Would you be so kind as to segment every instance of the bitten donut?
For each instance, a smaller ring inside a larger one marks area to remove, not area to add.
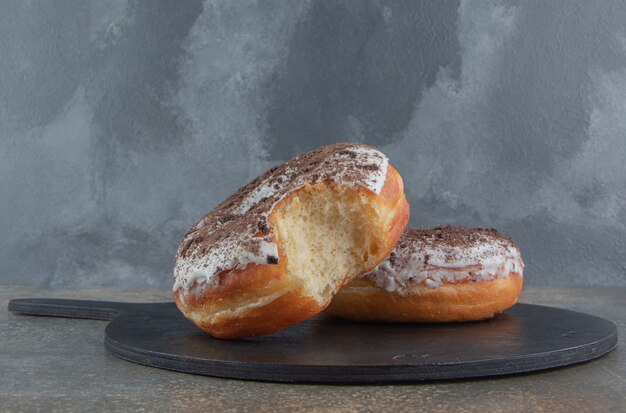
[[[470,228],[445,226],[431,229],[408,228],[388,258],[371,271],[351,282],[338,293],[327,310],[329,314],[352,320],[404,322],[445,322],[478,320],[490,318],[515,304],[522,289],[524,265],[517,247],[512,240],[501,235],[494,229]]]
[[[187,232],[178,250],[174,271],[174,298],[180,311],[200,328],[215,337],[232,339],[271,333],[304,320],[322,311],[341,287],[358,275],[373,268],[390,253],[408,223],[409,207],[404,195],[402,179],[383,153],[370,146],[358,144],[332,144],[302,155],[271,169],[235,193],[206,215]]]

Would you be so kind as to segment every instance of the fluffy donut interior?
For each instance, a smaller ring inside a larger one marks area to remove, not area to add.
[[[376,264],[383,246],[379,236],[384,230],[380,212],[374,200],[363,192],[332,185],[323,184],[304,188],[283,201],[273,223],[277,234],[286,256],[288,273],[299,280],[303,288],[303,294],[315,298],[320,305],[326,305],[338,288],[342,286],[347,276],[353,276],[371,268]]]

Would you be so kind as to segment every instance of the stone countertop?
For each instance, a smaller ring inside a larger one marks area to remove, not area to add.
[[[123,291],[108,289],[70,290],[55,290],[13,286],[0,286],[0,411],[171,411],[272,411],[395,411],[466,411],[471,412],[564,411],[626,411],[626,287],[525,288],[521,302],[555,306],[585,312],[607,318],[618,325],[620,343],[617,348],[606,356],[584,364],[537,373],[491,379],[387,385],[347,385],[283,384],[222,379],[172,372],[126,362],[107,353],[103,345],[104,321],[22,316],[9,313],[7,307],[9,299],[30,297],[71,298],[142,302],[171,300],[167,290]]]

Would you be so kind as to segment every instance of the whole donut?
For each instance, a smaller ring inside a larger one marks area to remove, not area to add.
[[[199,327],[215,337],[232,339],[271,333],[302,321],[322,311],[341,287],[364,271],[369,271],[390,253],[408,222],[409,210],[400,176],[389,164],[386,156],[371,146],[359,144],[332,144],[304,154],[271,169],[239,190],[206,215],[187,232],[178,249],[174,271],[174,298],[180,311]]]
[[[515,304],[521,292],[523,281],[523,262],[518,248],[512,240],[501,235],[494,229],[456,227],[446,226],[429,229],[407,228],[389,256],[374,269],[348,284],[335,297],[326,311],[332,315],[352,320],[367,321],[412,322],[446,322],[480,320],[490,318]]]

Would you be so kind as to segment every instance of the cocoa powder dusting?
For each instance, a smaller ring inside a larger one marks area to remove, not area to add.
[[[450,263],[458,259],[457,254],[459,250],[467,250],[480,244],[495,243],[504,246],[516,246],[511,239],[500,234],[497,230],[490,228],[481,228],[455,227],[447,225],[433,228],[407,228],[400,239],[394,250],[399,255],[404,256],[427,249],[445,251],[445,261]],[[424,254],[424,264],[428,266],[430,255]]]
[[[194,260],[210,253],[211,249],[231,245],[235,246],[236,251],[227,252],[232,258],[241,252],[258,256],[261,252],[261,242],[275,242],[269,216],[276,203],[290,193],[304,186],[327,181],[336,182],[346,186],[359,187],[373,191],[373,187],[381,187],[386,175],[387,161],[383,154],[368,145],[343,143],[326,146],[299,156],[285,163],[274,167],[241,188],[207,214],[187,232],[179,248],[177,258]],[[267,264],[274,264],[278,262],[278,257],[267,257]]]
[[[421,242],[434,246],[463,248],[472,246],[479,242],[483,242],[488,239],[502,243],[509,244],[514,243],[511,239],[500,234],[496,229],[488,228],[455,227],[447,225],[428,229],[420,228],[408,228],[402,236],[399,243],[406,245]]]
[[[412,284],[424,283],[429,288],[436,288],[443,283],[453,283],[467,281],[478,281],[491,280],[497,277],[506,277],[513,272],[521,276],[524,265],[517,247],[510,238],[501,235],[495,229],[440,226],[431,229],[415,228],[406,229],[390,256],[377,267],[363,276],[373,280],[378,287],[382,287],[389,291],[401,291]]]

